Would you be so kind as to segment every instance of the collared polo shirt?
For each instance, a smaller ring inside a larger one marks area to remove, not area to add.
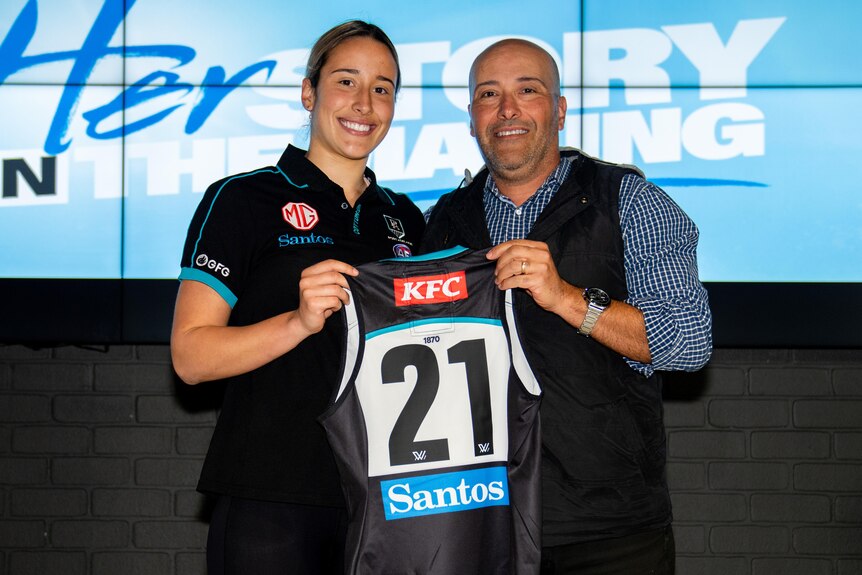
[[[208,188],[191,222],[182,258],[180,279],[198,281],[212,287],[231,307],[229,326],[249,325],[299,307],[299,281],[302,270],[325,259],[337,259],[354,265],[411,253],[424,228],[423,216],[407,197],[380,187],[370,169],[365,172],[370,185],[352,207],[341,189],[305,157],[305,151],[289,146],[276,165],[226,178]],[[253,371],[227,380],[225,397],[198,489],[235,496],[283,502],[341,506],[344,501],[335,464],[317,417],[326,409],[336,378],[343,345],[343,327],[340,313],[331,316],[322,331],[309,337],[285,355]]]

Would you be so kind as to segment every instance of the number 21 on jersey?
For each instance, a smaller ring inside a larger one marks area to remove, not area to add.
[[[449,333],[419,337],[409,337],[409,329],[379,335],[366,341],[362,375],[356,382],[368,432],[370,477],[417,470],[436,469],[484,462],[503,461],[507,459],[506,401],[510,360],[505,335],[499,323],[465,322]]]

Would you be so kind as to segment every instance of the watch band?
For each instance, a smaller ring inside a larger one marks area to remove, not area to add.
[[[578,330],[580,334],[589,337],[600,316],[611,303],[611,299],[605,291],[599,288],[585,288],[582,296],[588,305],[584,320]]]
[[[601,314],[606,308],[597,305],[589,301],[585,317],[578,331],[583,335],[589,337],[589,336]]]

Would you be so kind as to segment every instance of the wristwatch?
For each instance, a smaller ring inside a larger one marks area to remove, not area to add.
[[[606,292],[599,288],[586,288],[583,293],[583,297],[588,304],[588,308],[584,319],[579,329],[579,333],[585,336],[589,336],[600,316],[611,303],[611,298]]]

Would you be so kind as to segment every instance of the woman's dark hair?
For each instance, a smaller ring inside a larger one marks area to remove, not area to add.
[[[310,81],[312,87],[316,90],[320,77],[321,70],[326,63],[331,52],[344,41],[352,38],[363,37],[369,37],[381,43],[388,48],[396,64],[397,77],[395,81],[395,94],[400,89],[401,81],[400,65],[396,49],[389,37],[377,26],[361,20],[350,20],[330,29],[317,40],[312,48],[308,58],[305,77]]]

